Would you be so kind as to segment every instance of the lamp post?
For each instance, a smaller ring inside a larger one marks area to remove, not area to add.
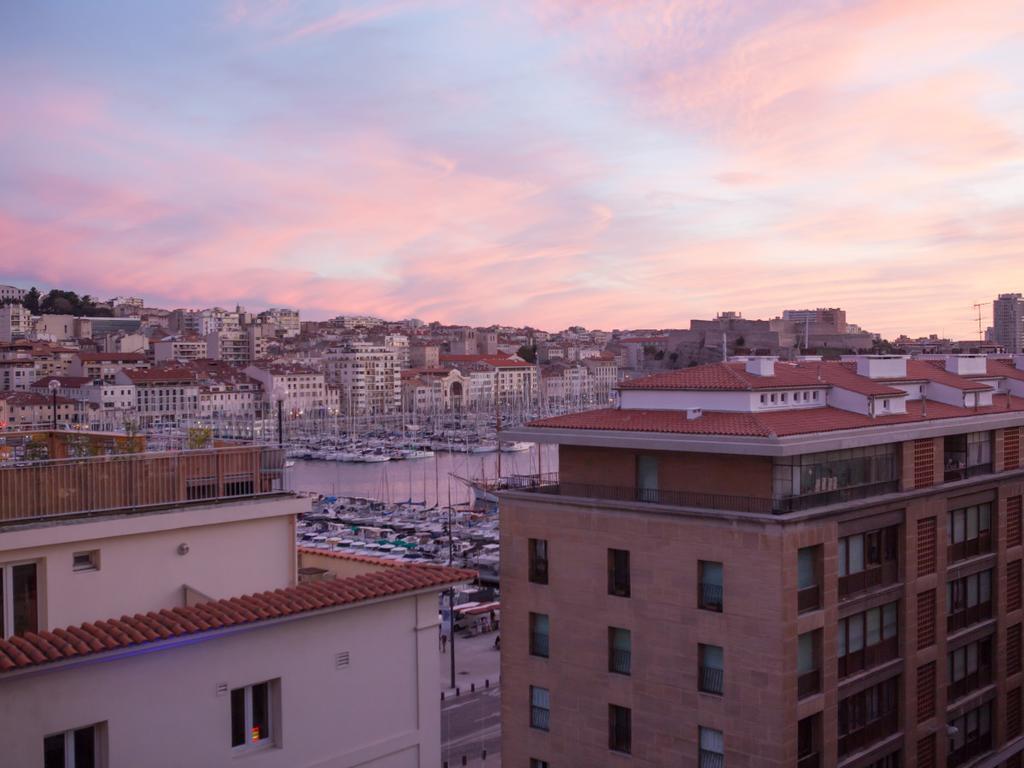
[[[277,404],[277,425],[278,443],[279,447],[283,447],[283,405],[287,392],[283,385],[279,384],[273,389],[273,397]]]
[[[51,391],[52,399],[52,430],[57,431],[57,390],[60,389],[60,382],[56,379],[51,379],[48,385],[49,390]]]

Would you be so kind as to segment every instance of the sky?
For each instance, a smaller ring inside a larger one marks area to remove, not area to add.
[[[105,298],[133,294],[156,306],[295,306],[311,320],[352,313],[464,323],[605,328],[679,327],[728,309],[764,319],[789,308],[842,306],[851,321],[877,332],[977,337],[976,303],[1024,289],[1024,3],[1018,1],[860,0],[183,0],[167,3],[103,0],[0,2],[0,282],[67,288]]]

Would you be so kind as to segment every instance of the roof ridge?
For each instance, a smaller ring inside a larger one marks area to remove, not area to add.
[[[321,610],[402,593],[468,581],[476,577],[475,571],[447,566],[396,563],[393,569],[359,574],[347,577],[300,583],[288,587],[203,602],[192,606],[165,608],[118,618],[102,619],[47,631],[31,632],[0,640],[0,681],[4,672],[85,655],[150,643],[172,636],[201,633],[213,629],[257,622],[278,617]],[[68,641],[57,647],[53,640],[66,636],[82,640],[77,646]]]
[[[727,361],[723,361],[719,364],[724,367],[727,372],[738,382],[742,384],[748,390],[753,390],[754,388],[751,382],[747,379],[739,374],[739,372],[732,367]]]

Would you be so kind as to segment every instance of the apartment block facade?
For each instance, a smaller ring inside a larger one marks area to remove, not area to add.
[[[559,476],[534,478],[502,497],[502,759],[515,766],[640,765],[648,766],[858,768],[1019,765],[1024,747],[1022,641],[1024,362],[963,355],[929,361],[862,355],[843,362],[751,360],[686,369],[623,383],[619,408],[549,418],[512,431],[511,438],[559,444]]]

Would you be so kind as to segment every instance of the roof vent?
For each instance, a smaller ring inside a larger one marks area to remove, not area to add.
[[[336,669],[342,669],[348,667],[350,662],[350,655],[348,651],[340,652],[335,655],[335,665]]]
[[[763,376],[773,376],[776,358],[769,356],[759,356],[748,358],[745,365],[745,370],[752,375]]]
[[[700,408],[688,408],[686,411],[688,421],[689,420],[693,420],[701,418],[703,414],[703,410]]]
[[[947,356],[945,362],[945,368],[947,372],[953,373],[959,375],[983,375],[987,373],[987,356],[983,354],[958,354]]]

